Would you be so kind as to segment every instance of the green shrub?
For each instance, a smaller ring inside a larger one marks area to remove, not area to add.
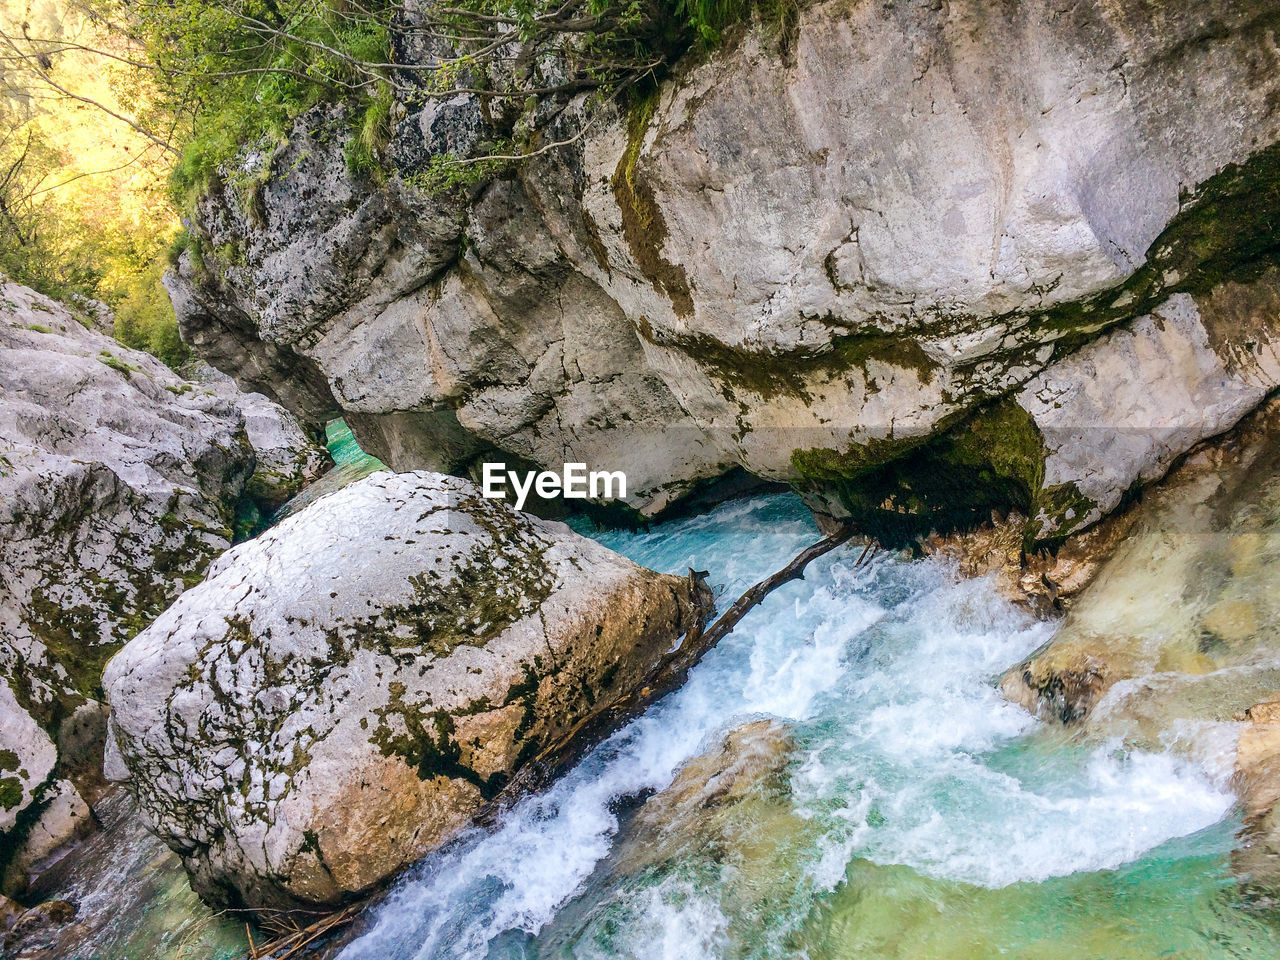
[[[145,39],[148,59],[157,67],[158,96],[185,125],[181,154],[172,176],[174,197],[185,206],[247,145],[282,140],[292,119],[319,101],[343,99],[371,105],[373,112],[356,110],[363,118],[360,137],[367,144],[377,144],[378,115],[389,116],[390,96],[379,68],[364,66],[389,60],[388,28],[394,5],[376,0],[366,5],[269,0],[171,0],[165,3],[145,3],[137,7],[138,33]]]
[[[391,84],[381,84],[377,95],[366,104],[352,135],[345,145],[345,158],[348,169],[354,174],[367,176],[380,182],[384,177],[382,156],[391,138],[391,112],[394,99]]]
[[[177,321],[168,297],[160,281],[167,263],[163,257],[157,257],[147,268],[126,279],[115,291],[110,303],[115,313],[115,338],[127,346],[150,353],[175,370],[189,358],[190,350],[180,339]]]
[[[397,89],[405,99],[446,93],[459,85],[485,88],[495,140],[531,144],[532,132],[513,117],[533,118],[539,97],[550,91],[594,89],[602,95],[625,94],[653,85],[653,78],[690,47],[710,48],[720,42],[724,30],[755,15],[777,24],[794,17],[796,0],[461,0],[445,5],[420,5],[415,12],[414,34],[433,33],[452,44],[458,55],[425,69],[391,67],[393,42],[406,27],[399,19],[403,0],[376,0],[356,5],[339,0],[170,0],[138,6],[136,16],[156,71],[158,95],[185,123],[181,154],[172,176],[174,199],[187,208],[223,169],[234,180],[234,160],[247,145],[269,146],[283,140],[293,119],[318,102],[345,102],[353,126],[344,153],[350,171],[379,181],[385,176],[383,152],[393,133],[391,116]],[[492,42],[506,31],[525,51],[510,71],[506,46]],[[446,174],[442,168],[429,177],[448,187],[475,174]],[[507,81],[495,81],[487,68],[501,62]],[[547,76],[540,73],[544,61],[557,63]]]

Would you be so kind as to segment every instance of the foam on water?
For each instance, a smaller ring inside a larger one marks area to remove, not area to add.
[[[951,582],[940,566],[926,563],[882,565],[876,576],[910,586],[911,595],[858,637],[866,653],[847,668],[824,700],[818,723],[802,725],[807,750],[791,784],[801,811],[825,818],[826,844],[843,837],[845,851],[885,864],[906,864],[934,876],[994,887],[1081,871],[1113,868],[1170,839],[1215,823],[1233,803],[1230,793],[1198,768],[1169,754],[1124,753],[1116,743],[1085,752],[1068,750],[1005,770],[990,754],[1038,726],[1027,713],[1002,699],[990,680],[1048,638],[1052,624],[1032,623],[994,596],[985,581]],[[815,589],[809,607],[830,622],[839,619],[843,596],[858,586],[840,583],[838,568],[832,584]],[[876,813],[874,828],[860,810],[869,802]],[[844,810],[840,802],[856,793],[861,804]]]
[[[926,877],[992,887],[1118,867],[1171,838],[1195,832],[1223,818],[1232,797],[1200,769],[1166,754],[1126,753],[1113,744],[1086,750],[1046,741],[1029,715],[999,697],[992,678],[1047,640],[1054,626],[1034,621],[1002,600],[986,581],[957,582],[941,562],[881,558],[855,571],[856,550],[848,547],[813,564],[806,580],[781,588],[695,669],[686,685],[596,750],[546,794],[520,803],[493,833],[475,832],[421,864],[378,909],[370,928],[341,954],[344,960],[393,960],[543,955],[662,957],[776,956],[822,896],[843,883],[855,862],[906,865]],[[730,854],[718,860],[693,853],[683,862],[639,879],[610,872],[609,856],[619,825],[615,801],[668,786],[680,764],[729,727],[764,714],[790,722],[797,747],[789,775],[786,856],[762,869]],[[726,603],[817,537],[812,524],[794,498],[777,497],[738,503],[640,535],[613,534],[600,538],[646,565],[674,572],[709,569]],[[556,920],[574,895],[576,911],[586,920]]]

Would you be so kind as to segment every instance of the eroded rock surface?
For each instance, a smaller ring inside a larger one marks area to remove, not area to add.
[[[393,467],[475,472],[479,460],[506,457],[554,467],[569,458],[628,472],[630,506],[650,515],[730,468],[797,485],[817,512],[852,519],[887,541],[1020,510],[1028,542],[1057,540],[1115,509],[1126,489],[1159,476],[1196,441],[1227,429],[1276,384],[1276,209],[1280,202],[1280,76],[1274,42],[1280,10],[1260,0],[1152,6],[1135,0],[994,8],[980,1],[895,5],[829,0],[802,5],[791,30],[741,29],[716,54],[681,64],[656,93],[613,117],[570,102],[548,136],[580,139],[477,188],[429,196],[419,176],[438,153],[466,153],[495,134],[473,96],[404,104],[382,186],[346,174],[341,155],[347,122],[335,106],[310,113],[277,151],[252,151],[198,207],[198,246],[168,279],[186,335],[223,369],[305,411],[341,406],[366,447]]]
[[[1,684],[0,689],[0,777],[0,830],[7,834],[18,825],[19,819],[44,791],[50,791],[49,782],[57,760],[57,751],[50,737],[21,705],[8,684]]]
[[[125,769],[145,818],[185,862],[196,890],[212,902],[284,907],[332,903],[367,889],[456,835],[527,761],[638,683],[705,616],[709,593],[694,580],[655,574],[568,530],[483,498],[468,481],[436,474],[380,472],[332,494],[217,560],[204,583],[189,591],[109,663],[104,681],[112,711],[113,767]]]
[[[1253,283],[1224,283],[1204,297],[1176,293],[1148,315],[1091,343],[1034,378],[1017,395],[1018,406],[1028,412],[1044,442],[1032,537],[1039,539],[1085,529],[1113,511],[1127,492],[1164,476],[1175,460],[1206,438],[1222,434],[1263,401],[1280,382],[1280,272],[1274,267]]]
[[[0,682],[0,781],[6,889],[21,887],[23,870],[81,829],[89,815],[85,804],[99,784],[105,724],[99,706],[101,669],[106,660],[185,588],[199,581],[210,561],[230,545],[234,511],[258,463],[238,393],[229,383],[219,394],[181,379],[153,357],[126,348],[101,332],[92,319],[17,284],[4,283],[0,288]],[[268,456],[287,447],[311,464],[322,455],[300,431],[265,449]],[[271,419],[264,400],[252,419]],[[294,418],[271,404],[282,424]]]
[[[244,419],[246,434],[253,449],[255,466],[244,493],[260,511],[266,513],[276,509],[326,472],[333,464],[328,452],[314,440],[296,418],[278,404],[259,393],[245,393],[239,389],[231,378],[205,363],[195,362],[183,371],[190,381],[234,403]]]
[[[1150,711],[1166,716],[1228,718],[1265,693],[1280,655],[1275,557],[1280,546],[1276,491],[1280,478],[1280,447],[1276,440],[1280,401],[1272,400],[1224,443],[1208,444],[1140,504],[1127,532],[1087,590],[1077,598],[1052,642],[1006,675],[1001,684],[1005,694],[1035,712],[1063,720],[1113,724],[1119,733],[1133,733],[1125,717],[1150,730],[1160,726]]]

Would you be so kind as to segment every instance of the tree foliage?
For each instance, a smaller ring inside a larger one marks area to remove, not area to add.
[[[158,283],[159,269],[177,224],[166,198],[167,152],[154,138],[112,117],[132,113],[132,100],[148,100],[131,67],[109,77],[102,55],[77,54],[45,48],[37,58],[16,54],[14,38],[56,32],[64,46],[92,42],[105,51],[118,51],[123,46],[82,11],[50,1],[17,9],[20,19],[0,0],[0,23],[7,32],[0,40],[0,274],[73,304],[81,297],[105,301],[118,315],[132,316],[117,331],[128,345],[151,349],[167,362],[178,364],[186,357],[167,298]]]
[[[691,46],[716,44],[724,27],[751,14],[755,0],[84,0],[124,43],[122,50],[100,51],[123,70],[121,88],[136,109],[120,119],[142,130],[176,157],[174,181],[180,195],[200,188],[246,144],[283,137],[292,119],[319,101],[347,103],[355,134],[347,156],[353,169],[374,172],[391,131],[395,106],[466,93],[480,98],[498,141],[518,154],[529,150],[553,113],[544,107],[585,91],[612,98],[650,81]],[[49,84],[57,79],[41,63],[82,45],[26,32],[0,36],[13,59]]]
[[[67,144],[53,143],[40,116],[75,109],[97,110],[105,128],[122,131],[141,147],[132,163],[170,171],[170,200],[186,211],[216,176],[236,182],[236,158],[246,146],[282,140],[295,119],[318,102],[341,102],[351,127],[345,154],[351,170],[375,179],[385,175],[387,147],[399,118],[434,98],[474,97],[488,128],[467,156],[441,156],[406,178],[430,190],[448,190],[492,176],[509,164],[573,141],[584,129],[560,141],[548,134],[564,106],[583,93],[606,100],[647,92],[676,59],[692,48],[715,46],[726,27],[759,11],[783,20],[797,0],[26,0],[72,10],[83,30],[69,30],[64,21],[5,15],[12,0],[0,2],[0,270],[55,296],[78,294],[104,299],[118,312],[122,339],[177,363],[185,355],[159,278],[174,229],[173,213],[149,193],[144,200],[155,216],[129,218],[103,210],[103,202],[120,202],[137,190],[135,183],[79,170]],[[72,180],[96,175],[100,195],[90,202],[86,190],[69,200],[63,175],[74,170]]]

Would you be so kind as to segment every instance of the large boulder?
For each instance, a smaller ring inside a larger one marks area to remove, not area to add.
[[[1271,38],[1280,27],[1280,7],[1258,0],[1151,5],[1134,0],[1075,2],[895,4],[825,0],[800,5],[789,27],[732,30],[720,52],[679,65],[657,92],[618,113],[572,101],[546,136],[573,142],[473,189],[431,196],[418,176],[435,156],[498,140],[474,95],[399,104],[385,182],[348,175],[341,147],[351,125],[340,107],[317,108],[275,150],[256,149],[197,205],[197,245],[168,279],[185,335],[232,375],[301,407],[340,404],[365,446],[394,468],[474,473],[481,460],[509,458],[555,467],[566,458],[629,473],[628,506],[650,515],[732,468],[797,486],[819,514],[852,518],[887,541],[986,518],[993,507],[1020,509],[1028,541],[1052,542],[1093,523],[1201,438],[1226,429],[1277,382],[1273,349],[1280,339],[1274,222],[1280,211],[1280,75]]]
[[[1014,397],[1018,409],[1025,411],[1042,443],[1028,463],[1035,472],[1033,515],[1028,539],[1058,538],[1086,529],[1116,509],[1127,493],[1164,476],[1177,459],[1202,441],[1227,432],[1280,385],[1280,269],[1271,266],[1261,277],[1246,283],[1224,282],[1203,295],[1174,294],[1149,313],[1085,346],[1029,381]]]
[[[19,285],[4,282],[0,287],[0,763],[0,808],[0,868],[10,867],[6,889],[22,886],[22,872],[83,826],[100,778],[105,714],[99,703],[101,670],[107,659],[183,590],[199,581],[210,561],[230,546],[235,510],[256,471],[257,460],[237,389],[215,392],[182,379],[152,356],[124,347],[99,330],[93,318]],[[285,442],[304,462],[316,464],[322,455],[285,411],[272,403],[276,416],[293,431]]]
[[[215,561],[205,582],[186,593],[109,663],[103,680],[111,708],[112,768],[128,780],[151,827],[182,857],[196,890],[210,902],[263,908],[331,904],[367,889],[459,833],[529,760],[570,735],[623,694],[635,690],[676,645],[701,626],[709,595],[699,581],[650,572],[559,524],[540,521],[482,496],[468,481],[436,474],[379,472],[319,501]]]

